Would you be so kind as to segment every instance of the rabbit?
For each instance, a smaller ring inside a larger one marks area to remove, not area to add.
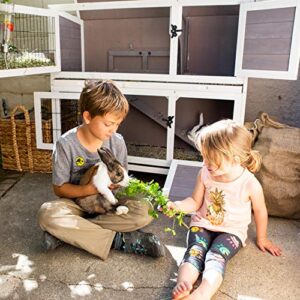
[[[104,214],[110,212],[114,212],[119,215],[128,213],[128,206],[120,205],[125,199],[118,201],[112,192],[109,188],[111,184],[117,184],[122,187],[126,187],[129,183],[129,176],[126,170],[121,164],[107,148],[103,148],[98,150],[101,161],[89,168],[80,180],[80,184],[83,185],[90,183],[92,181],[99,193],[99,194],[84,197],[76,198],[75,201],[83,210],[90,214]]]
[[[205,127],[203,113],[201,113],[199,117],[199,124],[195,126],[189,131],[188,131],[187,135],[188,139],[194,143],[195,147],[199,150],[196,141],[202,128]]]

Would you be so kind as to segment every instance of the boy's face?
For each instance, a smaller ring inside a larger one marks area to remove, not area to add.
[[[85,121],[85,123],[88,129],[93,136],[102,141],[104,141],[108,139],[112,136],[112,134],[116,132],[119,126],[123,120],[123,116],[119,114],[113,113],[108,113],[103,116],[96,116],[92,118],[88,112],[84,112],[83,116]]]

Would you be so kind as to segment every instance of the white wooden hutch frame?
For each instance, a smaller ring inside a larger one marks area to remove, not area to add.
[[[240,123],[244,122],[248,77],[272,78],[277,79],[297,79],[300,51],[300,0],[268,0],[256,2],[251,0],[137,0],[131,1],[97,2],[54,5],[50,5],[48,10],[33,9],[26,8],[29,14],[36,11],[56,16],[57,29],[59,25],[59,16],[76,23],[80,25],[81,35],[82,72],[60,72],[60,59],[57,57],[55,69],[39,68],[41,73],[51,72],[51,92],[35,92],[34,97],[37,144],[40,149],[52,149],[53,144],[46,144],[42,142],[41,116],[40,111],[42,98],[52,99],[53,127],[59,129],[53,132],[54,143],[60,135],[60,123],[57,118],[60,108],[59,103],[60,99],[78,99],[85,79],[114,79],[124,94],[163,96],[168,99],[168,115],[175,115],[174,122],[176,122],[175,109],[176,101],[181,97],[230,100],[234,101],[233,119]],[[84,35],[84,22],[79,18],[67,13],[73,11],[77,12],[82,11],[137,8],[170,8],[170,24],[175,24],[179,30],[182,25],[182,15],[183,7],[194,6],[217,6],[240,5],[235,72],[235,76],[216,76],[182,75],[177,74],[178,39],[180,31],[176,38],[170,38],[169,74],[144,74],[97,72],[85,72]],[[295,7],[296,11],[288,70],[284,71],[242,70],[242,62],[247,12],[253,10],[263,10],[284,7]],[[167,154],[165,160],[141,157],[129,157],[129,166],[131,170],[167,174],[173,158],[174,136],[174,126],[167,129]],[[11,70],[6,72],[7,76],[16,76],[15,71],[20,75],[37,73],[37,71]],[[57,56],[59,56],[59,29],[56,33]],[[25,11],[24,7],[15,5],[16,9]]]

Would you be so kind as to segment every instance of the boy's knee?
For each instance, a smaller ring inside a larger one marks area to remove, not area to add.
[[[43,203],[40,208],[37,215],[38,224],[40,225],[41,229],[45,231],[49,226],[49,225],[51,218],[52,210],[51,206],[51,202],[45,202],[47,203]]]
[[[138,215],[135,220],[136,225],[138,228],[142,228],[146,226],[152,222],[153,220],[153,218],[149,215],[148,210],[144,210],[144,212]]]
[[[132,217],[136,227],[139,228],[145,227],[146,225],[150,224],[153,220],[153,219],[149,214],[149,208],[150,210],[149,204],[145,201],[128,201],[128,203],[126,203],[129,209],[129,213],[130,211],[132,213]]]
[[[55,220],[60,217],[60,218],[68,213],[69,210],[65,207],[63,207],[59,205],[53,201],[54,202],[45,202],[40,208],[37,215],[38,223],[40,226],[42,230],[46,231],[50,228],[55,228],[56,224]]]

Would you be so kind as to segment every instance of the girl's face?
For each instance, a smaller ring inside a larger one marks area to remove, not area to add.
[[[232,173],[237,165],[238,166],[240,165],[235,162],[233,161],[232,160],[224,159],[223,160],[220,166],[217,166],[216,164],[209,162],[205,159],[203,157],[203,162],[210,174],[210,175],[214,177],[225,176]]]
[[[85,122],[86,126],[91,134],[96,138],[102,141],[108,140],[117,130],[119,126],[123,120],[123,116],[119,114],[112,113],[108,113],[103,116],[96,116],[92,118],[88,112],[84,112],[84,114],[87,113],[84,117]]]

